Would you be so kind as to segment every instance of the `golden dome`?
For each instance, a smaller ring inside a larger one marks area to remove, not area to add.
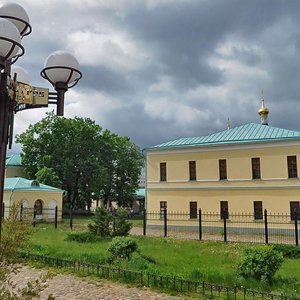
[[[262,98],[262,103],[261,107],[258,111],[258,113],[259,115],[268,114],[269,112],[268,108],[265,107],[264,98]]]
[[[258,111],[259,117],[260,115],[261,124],[264,125],[268,125],[268,116],[269,112],[268,108],[265,107],[264,99],[262,96],[261,103],[262,101],[261,107]]]

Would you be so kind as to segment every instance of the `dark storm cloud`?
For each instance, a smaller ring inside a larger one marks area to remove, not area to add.
[[[263,89],[270,111],[270,124],[290,128],[300,128],[296,120],[296,109],[292,109],[288,116],[282,113],[282,104],[298,105],[300,92],[298,83],[300,79],[299,21],[300,1],[294,1],[225,1],[221,0],[193,1],[188,0],[155,5],[149,8],[142,2],[123,8],[122,13],[108,13],[109,23],[126,32],[132,40],[139,44],[149,56],[137,70],[127,72],[106,67],[86,68],[87,77],[86,84],[94,89],[100,90],[113,96],[117,94],[121,99],[133,105],[111,110],[111,115],[107,117],[107,125],[119,133],[131,136],[139,145],[146,146],[182,136],[197,136],[225,129],[228,116],[233,126],[249,122],[258,122],[259,98]],[[167,120],[147,113],[142,103],[163,94],[175,106],[182,102],[189,107],[207,112],[207,118],[197,119],[191,124],[176,123],[178,116],[175,112],[173,117]],[[211,63],[211,58],[221,58],[230,63],[253,69],[253,75],[243,74],[242,69],[238,77],[230,78],[226,66]],[[224,88],[224,93],[219,93],[217,98],[208,97],[200,91],[197,96],[190,97],[187,91],[201,87]],[[150,86],[157,83],[164,76],[168,77],[172,85],[157,92],[149,90]],[[227,43],[234,43],[229,54],[219,54],[217,49]],[[225,92],[227,85],[233,86],[232,91]],[[261,72],[265,73],[265,78],[260,77]]]
[[[99,104],[99,112],[93,116],[99,124],[117,133],[127,135],[140,146],[144,147],[185,136],[199,136],[225,129],[228,116],[233,127],[249,122],[259,122],[257,111],[260,105],[261,90],[263,90],[267,105],[270,110],[269,125],[291,129],[300,129],[299,115],[300,111],[300,17],[300,1],[264,0],[195,0],[161,1],[139,0],[102,2],[91,0],[84,6],[78,1],[77,6],[68,1],[62,16],[53,14],[47,21],[47,13],[41,16],[37,13],[36,36],[29,37],[26,48],[31,55],[21,61],[35,72],[39,71],[47,54],[53,50],[62,48],[77,51],[73,44],[68,44],[68,34],[87,32],[93,37],[88,43],[92,50],[99,49],[100,55],[95,58],[95,63],[86,63],[84,55],[91,56],[96,51],[89,51],[77,57],[81,64],[83,78],[74,91],[79,92],[78,101],[83,101],[77,105],[70,105],[69,115],[84,115],[84,97],[98,96],[105,106],[105,110]],[[103,38],[108,40],[120,50],[121,56],[114,60],[111,53],[100,48],[104,45]],[[124,64],[120,57],[130,58]],[[54,13],[56,4],[49,10]],[[129,52],[133,49],[139,49],[133,54]],[[79,39],[77,46],[84,46]],[[63,37],[58,39],[59,33],[63,33]],[[127,44],[137,46],[132,48]],[[78,100],[71,100],[72,104]]]
[[[145,5],[141,5],[129,11],[125,18],[122,18],[122,25],[128,28],[133,37],[141,40],[147,49],[151,49],[156,60],[161,63],[164,74],[170,75],[173,79],[176,87],[183,89],[192,88],[200,84],[217,85],[222,84],[224,74],[209,64],[209,58],[215,51],[216,47],[224,41],[229,35],[236,34],[256,36],[263,29],[269,26],[275,21],[278,14],[282,12],[283,5],[279,1],[270,7],[270,1],[189,1],[181,2],[156,6],[152,9],[147,9]],[[254,53],[248,53],[237,51],[239,56],[250,64],[258,61],[258,56]]]
[[[237,60],[246,65],[253,66],[258,64],[261,63],[262,58],[258,52],[253,49],[246,48],[242,48],[242,49],[234,47],[232,50],[232,54],[227,57],[229,59],[233,59]]]
[[[82,66],[82,72],[84,76],[81,83],[81,88],[91,89],[103,92],[103,93],[107,93],[113,96],[120,96],[126,94],[130,94],[134,93],[134,87],[132,84],[132,82],[127,79],[125,74],[122,72],[115,71],[104,66],[90,67],[92,66]]]
[[[164,120],[150,117],[145,112],[142,104],[131,105],[124,108],[118,108],[112,111],[107,117],[108,121],[113,119],[117,122],[110,123],[109,129],[121,135],[129,136],[133,141],[143,149],[152,145],[166,141],[166,134],[170,140],[177,137],[186,135],[187,133],[184,128],[175,128],[173,123],[169,121]]]

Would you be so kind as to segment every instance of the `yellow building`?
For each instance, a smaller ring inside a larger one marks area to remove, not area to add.
[[[21,159],[20,155],[13,155],[6,158],[6,175],[4,189],[4,202],[5,212],[4,216],[6,216],[9,212],[10,207],[15,203],[21,203],[24,213],[33,215],[33,211],[35,208],[36,215],[36,219],[39,220],[53,221],[55,216],[55,209],[57,206],[58,212],[58,220],[61,220],[62,200],[64,191],[60,189],[42,184],[35,180],[29,180],[19,176],[25,176],[24,168],[21,163]]]
[[[161,211],[166,207],[168,212],[187,212],[191,218],[196,217],[200,207],[203,212],[228,213],[244,213],[253,214],[254,219],[262,219],[264,208],[270,213],[290,214],[295,211],[300,212],[300,185],[298,168],[300,156],[300,131],[292,131],[268,126],[267,116],[269,112],[262,100],[262,106],[259,112],[261,123],[257,124],[251,123],[201,137],[192,137],[182,138],[154,146],[146,149],[147,163],[147,189],[146,204],[147,212]]]
[[[27,178],[26,174],[24,170],[24,167],[21,162],[21,156],[19,155],[14,154],[6,157],[5,176],[7,178],[20,177]]]

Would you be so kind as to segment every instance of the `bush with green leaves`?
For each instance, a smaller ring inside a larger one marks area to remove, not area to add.
[[[19,216],[20,204],[13,204],[9,214],[3,221],[2,233],[0,247],[0,300],[20,300],[38,298],[40,292],[43,288],[43,279],[37,280],[33,282],[28,282],[26,286],[16,292],[13,289],[14,286],[9,277],[10,273],[16,273],[19,269],[13,264],[16,262],[18,250],[27,243],[33,230],[31,224],[26,220],[20,220],[20,214]]]
[[[136,241],[131,238],[125,237],[114,237],[108,248],[109,255],[111,260],[120,259],[125,259],[129,260],[131,257],[132,253],[138,250],[138,246],[136,242]]]
[[[20,221],[19,210],[20,212],[20,205],[16,204],[13,204],[8,217],[5,218],[2,225],[2,233],[0,247],[0,262],[5,261],[9,263],[14,262],[17,256],[17,252],[28,240],[33,231],[32,227],[29,221],[25,220]]]
[[[268,246],[264,245],[265,246],[259,246],[246,249],[245,250],[237,267],[238,274],[246,278],[252,277],[258,280],[270,282],[283,263],[283,258],[282,253],[275,250],[272,246]]]
[[[93,224],[88,224],[89,231],[93,233],[102,237],[123,236],[128,235],[131,228],[132,228],[132,224],[128,221],[127,216],[127,211],[121,208],[117,209],[113,217],[112,213],[102,206],[97,208],[95,212],[95,216],[93,219]]]

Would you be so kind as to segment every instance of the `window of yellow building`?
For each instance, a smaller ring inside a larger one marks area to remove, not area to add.
[[[160,181],[166,181],[167,179],[167,171],[166,162],[162,162],[161,164],[160,162]]]
[[[254,219],[257,220],[262,220],[263,218],[263,212],[262,201],[255,201],[253,202],[254,206]]]
[[[300,220],[300,205],[299,201],[291,201],[290,204],[290,208],[291,220],[295,220],[296,218],[295,211],[297,214],[297,219]]]
[[[227,178],[227,172],[226,159],[220,159],[219,162],[219,176],[220,180],[226,180]]]
[[[229,217],[228,205],[228,201],[220,201],[220,213],[221,219],[228,219]]]
[[[189,176],[191,181],[197,180],[196,179],[196,161],[189,161]]]
[[[297,172],[297,160],[296,156],[287,156],[288,173],[288,178],[296,178],[298,177]]]
[[[197,202],[193,201],[191,201],[190,204],[190,219],[197,219]]]
[[[260,158],[252,158],[252,179],[260,179],[261,177],[260,162]]]

